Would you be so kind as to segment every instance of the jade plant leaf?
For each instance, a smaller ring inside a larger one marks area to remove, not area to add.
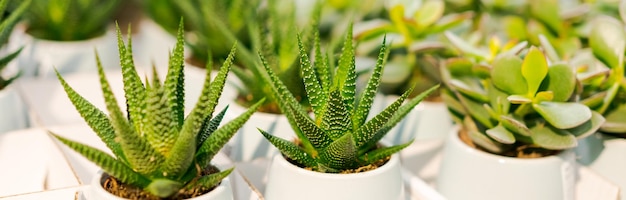
[[[533,108],[548,122],[553,126],[560,129],[566,129],[573,128],[582,124],[591,119],[592,115],[591,110],[587,107],[581,104],[564,102],[542,102],[537,104],[533,104]]]
[[[492,138],[493,139],[501,143],[506,144],[512,144],[516,141],[515,137],[512,132],[511,132],[505,128],[502,124],[500,124],[495,127],[487,130],[486,129],[486,134]]]
[[[621,104],[618,108],[611,112],[606,115],[606,122],[601,126],[601,130],[606,132],[617,133],[622,133],[626,132],[626,104]]]
[[[530,48],[528,53],[524,59],[521,68],[521,73],[526,81],[528,87],[527,96],[533,98],[537,92],[541,83],[546,76],[548,72],[548,67],[546,59],[543,53],[537,48],[533,46]]]
[[[557,64],[550,66],[547,77],[542,86],[543,89],[543,85],[547,85],[545,91],[550,91],[553,93],[553,97],[552,101],[561,102],[567,101],[572,95],[575,89],[576,85],[576,76],[570,66],[565,64]]]
[[[578,138],[583,138],[589,136],[597,131],[605,122],[606,121],[604,117],[600,114],[598,112],[592,111],[592,116],[591,120],[588,121],[579,126],[566,130]]]
[[[470,56],[475,57],[481,60],[485,60],[489,57],[489,53],[473,46],[468,43],[454,34],[450,32],[447,31],[444,33],[447,39],[458,49],[465,54],[469,55]]]
[[[511,55],[498,56],[494,61],[493,60],[491,75],[493,83],[498,89],[502,90],[507,93],[512,94],[526,94],[528,91],[528,87],[525,79],[523,75],[521,70],[523,61],[519,57]]]
[[[539,125],[531,128],[532,133],[531,138],[534,143],[546,149],[552,149],[554,150],[572,148],[577,146],[577,141],[575,136],[564,130],[560,129],[556,129],[552,127],[548,126]]]
[[[594,21],[594,26],[591,31],[589,38],[589,44],[593,51],[593,54],[607,66],[611,68],[617,68],[622,62],[626,45],[626,38],[623,26],[619,21],[608,17],[607,18],[603,18]]]
[[[416,22],[417,28],[422,29],[431,25],[441,18],[443,16],[445,7],[444,2],[440,0],[430,0],[424,2],[415,14],[414,18]]]

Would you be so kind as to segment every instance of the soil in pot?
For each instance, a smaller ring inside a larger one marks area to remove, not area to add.
[[[513,144],[511,148],[501,153],[496,154],[498,155],[507,156],[507,157],[524,158],[538,158],[550,156],[555,155],[561,152],[557,150],[549,150],[541,148],[526,144],[522,144],[518,142]],[[459,138],[467,145],[473,148],[480,150],[484,152],[493,153],[489,151],[474,144],[469,135],[465,129],[460,129],[459,133]]]
[[[104,173],[102,176],[100,183],[101,183],[103,188],[108,192],[119,197],[125,198],[133,200],[180,200],[193,198],[208,193],[216,187],[210,188],[196,188],[191,190],[183,189],[179,190],[177,194],[171,197],[164,199],[155,196],[139,188],[125,184],[120,181],[114,177],[108,174]],[[219,168],[212,166],[209,169],[202,172],[202,175],[206,175],[219,172]]]

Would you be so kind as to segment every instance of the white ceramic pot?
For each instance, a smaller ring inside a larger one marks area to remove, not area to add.
[[[498,200],[505,199],[512,200],[516,199],[523,200],[551,200],[562,199],[569,200],[574,199],[576,178],[575,169],[575,155],[573,150],[567,150],[557,155],[540,158],[526,159],[507,157],[487,153],[470,147],[460,140],[458,136],[459,127],[456,127],[446,141],[443,153],[443,158],[437,181],[437,190],[448,199],[453,200],[459,199],[468,200]]]
[[[77,41],[54,41],[35,38],[25,32],[26,28],[25,24],[19,24],[14,30],[10,39],[11,50],[21,46],[25,47],[19,55],[15,63],[23,73],[24,76],[51,77],[55,77],[55,68],[62,74],[66,74],[85,71],[94,72],[97,70],[94,50],[97,49],[99,55],[104,68],[119,68],[119,60],[116,35],[112,28],[109,28],[105,34],[92,39]]]
[[[315,172],[301,168],[290,163],[281,155],[275,155],[269,168],[268,179],[264,195],[267,200],[291,200],[295,199],[302,200],[345,200],[349,199],[368,200],[404,200],[404,188],[402,180],[400,162],[397,155],[393,155],[389,161],[384,165],[374,170],[360,173],[348,174],[335,174]]]
[[[597,133],[580,141],[578,147],[575,149],[578,156],[578,162],[588,167],[601,176],[620,187],[621,192],[620,196],[621,200],[626,200],[626,176],[626,158],[624,154],[626,151],[626,139],[599,133]]]
[[[403,162],[403,166],[415,175],[427,181],[431,181],[437,176],[436,167],[431,166],[434,160],[438,158],[437,156],[442,150],[444,141],[453,126],[453,123],[446,106],[443,102],[422,101],[411,111],[407,114],[405,118],[401,121],[392,129],[388,133],[382,140],[387,143],[395,145],[402,144],[414,139],[413,143],[400,153],[401,158]],[[373,117],[395,101],[400,96],[390,95],[378,95],[369,117]]]
[[[102,182],[101,182],[103,171],[99,171],[94,177],[92,181],[90,186],[86,188],[83,192],[84,195],[87,200],[124,200],[126,199],[114,195],[106,191],[102,186]],[[190,200],[232,200],[233,198],[232,191],[230,183],[229,178],[224,178],[219,186],[214,189],[208,193],[200,196],[189,199]]]
[[[22,129],[28,127],[28,120],[26,108],[23,102],[15,85],[9,85],[9,86],[0,91],[0,133],[7,132],[13,130]]]

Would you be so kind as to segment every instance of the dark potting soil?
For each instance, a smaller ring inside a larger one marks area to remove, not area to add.
[[[179,190],[178,193],[171,197],[163,199],[153,195],[141,189],[121,182],[116,178],[105,173],[102,177],[101,182],[104,189],[108,192],[117,196],[133,200],[179,200],[193,198],[207,193],[213,190],[216,187],[208,188],[195,188],[190,190],[184,189]],[[210,174],[219,172],[219,169],[213,166],[206,170],[202,172],[202,176]]]

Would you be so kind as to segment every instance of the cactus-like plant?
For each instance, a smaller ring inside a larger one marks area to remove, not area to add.
[[[410,87],[417,86],[413,95],[418,94],[441,82],[438,68],[440,59],[447,56],[446,46],[437,40],[437,35],[449,29],[456,27],[473,16],[471,12],[444,14],[445,6],[443,0],[427,0],[420,5],[410,1],[389,5],[388,12],[389,16],[387,20],[375,19],[358,24],[366,29],[355,34],[355,38],[361,42],[359,51],[363,53],[371,52],[367,47],[378,46],[377,40],[384,34],[393,34],[397,39],[390,47],[391,51],[390,60],[387,65],[385,74],[382,78],[381,87],[382,92],[388,94],[401,94]]]
[[[580,103],[572,102],[575,98],[576,78],[575,73],[569,65],[562,63],[553,63],[549,65],[547,59],[542,51],[535,47],[525,48],[525,44],[521,44],[500,53],[491,62],[472,62],[477,59],[468,52],[466,57],[457,58],[449,60],[446,67],[441,69],[446,87],[442,95],[455,121],[462,125],[472,142],[483,149],[493,153],[511,156],[524,156],[545,150],[562,150],[572,148],[577,145],[577,139],[592,135],[604,121],[603,116]],[[472,49],[462,45],[460,49],[467,51]]]
[[[115,13],[119,0],[92,0],[88,1],[76,0],[35,0],[25,17],[27,20],[27,32],[37,38],[59,41],[67,41],[84,40],[96,37],[105,33],[109,24],[112,15]]]
[[[287,91],[284,85],[273,72],[261,56],[263,63],[273,84],[273,94],[280,99],[279,106],[289,120],[294,131],[298,137],[301,145],[282,139],[260,130],[263,135],[288,158],[298,165],[311,168],[313,170],[323,172],[336,172],[357,168],[375,163],[385,159],[409,145],[412,141],[397,146],[381,147],[377,146],[380,139],[426,96],[437,87],[432,88],[426,92],[419,95],[404,105],[401,105],[411,92],[407,91],[391,105],[370,120],[366,120],[379,84],[386,52],[386,48],[383,42],[374,71],[365,88],[357,99],[354,49],[352,39],[352,28],[350,27],[346,37],[337,68],[334,72],[329,66],[327,56],[321,53],[318,36],[315,40],[315,60],[314,64],[310,61],[301,39],[298,38],[302,71],[302,75],[313,111],[314,120],[299,105],[293,95]]]
[[[230,174],[232,169],[206,175],[206,170],[212,168],[210,161],[222,147],[247,120],[259,106],[260,102],[251,107],[247,111],[228,123],[218,128],[226,109],[213,117],[213,112],[221,93],[234,56],[235,46],[220,69],[215,79],[211,81],[211,69],[207,66],[207,74],[198,102],[188,116],[184,116],[183,28],[182,21],[178,32],[176,45],[171,56],[167,75],[163,84],[160,82],[155,69],[153,80],[143,84],[137,73],[133,62],[130,36],[126,45],[123,41],[118,27],[118,42],[127,108],[127,117],[120,109],[110,87],[98,58],[97,62],[101,86],[109,116],[105,114],[73,90],[61,76],[57,74],[69,98],[89,126],[94,130],[116,157],[113,157],[92,147],[72,141],[54,134],[60,141],[101,167],[106,172],[121,182],[144,190],[153,195],[163,198],[178,195],[179,191],[199,190],[205,192],[219,184],[221,180]]]
[[[27,10],[32,0],[21,1],[18,8],[12,12],[9,16],[0,16],[0,45],[4,45],[6,44],[13,29],[16,24]],[[21,51],[21,48],[7,55],[0,58],[0,72],[1,72],[7,67],[9,62],[18,56]],[[0,73],[0,91],[6,87],[19,77],[20,73],[17,74],[8,78],[3,78]],[[0,13],[4,13],[9,3],[9,0],[2,0],[0,3]]]

